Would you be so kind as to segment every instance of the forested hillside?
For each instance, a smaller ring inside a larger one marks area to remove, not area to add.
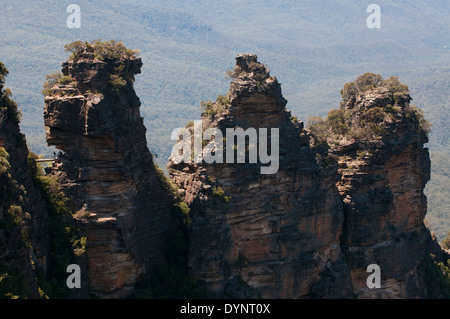
[[[5,85],[11,88],[23,114],[21,127],[33,151],[42,154],[53,152],[46,148],[43,120],[43,98],[41,91],[46,75],[60,70],[60,62],[66,59],[65,44],[78,40],[109,39],[123,40],[127,47],[140,50],[144,65],[136,80],[136,91],[141,100],[150,151],[158,155],[159,166],[164,166],[171,148],[170,132],[174,129],[198,118],[201,100],[214,100],[218,93],[226,93],[230,84],[224,72],[231,67],[237,53],[253,53],[270,66],[283,86],[283,94],[288,100],[287,108],[298,118],[306,122],[309,116],[325,116],[328,110],[339,106],[339,93],[345,83],[366,72],[374,72],[386,78],[392,75],[399,76],[400,81],[408,85],[415,104],[424,110],[426,118],[433,124],[429,145],[432,157],[432,177],[427,188],[429,207],[427,219],[441,239],[449,229],[449,171],[448,160],[450,66],[450,3],[446,0],[418,1],[376,1],[381,9],[381,29],[369,29],[366,24],[368,1],[261,1],[171,0],[135,1],[115,0],[105,2],[86,0],[76,1],[81,8],[81,29],[69,29],[66,24],[68,4],[60,1],[0,0],[0,58],[11,72]]]

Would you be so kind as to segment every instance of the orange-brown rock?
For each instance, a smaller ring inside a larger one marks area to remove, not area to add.
[[[428,248],[432,243],[429,231],[424,225],[427,203],[423,190],[430,176],[430,163],[428,151],[424,146],[427,141],[427,124],[419,112],[408,104],[411,99],[407,87],[394,78],[383,80],[378,76],[366,73],[350,85],[359,85],[359,90],[344,97],[341,110],[343,122],[349,129],[333,137],[329,134],[328,141],[334,146],[333,139],[342,139],[344,135],[353,140],[354,148],[344,148],[340,145],[331,148],[330,153],[334,153],[338,156],[340,179],[336,184],[343,199],[345,219],[341,245],[346,256],[352,278],[354,294],[361,298],[423,298],[427,296],[426,284],[423,274],[423,264]],[[366,284],[367,275],[366,268],[368,264],[378,264],[382,272],[381,289],[369,289]],[[362,82],[370,77],[374,83],[366,83],[370,88],[361,89]]]
[[[205,110],[202,114],[202,127],[220,129],[228,143],[230,137],[225,135],[226,128],[279,128],[279,170],[274,174],[262,175],[260,163],[232,163],[188,163],[179,161],[183,154],[173,154],[168,165],[170,176],[180,187],[191,209],[192,225],[190,234],[189,265],[193,277],[204,280],[210,297],[269,298],[425,298],[438,284],[425,282],[429,267],[427,258],[430,251],[445,261],[445,254],[433,239],[423,222],[426,212],[426,198],[423,191],[430,174],[430,161],[426,147],[428,125],[419,111],[409,105],[411,99],[407,87],[394,78],[384,80],[379,76],[367,73],[343,88],[341,109],[331,111],[327,119],[315,123],[309,132],[303,129],[303,124],[290,116],[278,82],[254,55],[239,55],[236,59],[236,67],[230,75],[234,78],[228,96],[221,96],[213,103],[204,103]],[[381,288],[369,289],[367,266],[377,263],[381,269]],[[250,155],[250,144],[244,153]],[[237,151],[240,145],[231,145]],[[188,125],[192,133],[196,128]]]
[[[123,56],[100,60],[94,56],[92,47],[86,46],[76,51],[76,57],[63,63],[63,74],[72,79],[70,83],[53,85],[51,95],[45,97],[45,110],[44,114],[48,143],[63,151],[50,174],[57,176],[63,190],[72,203],[74,210],[78,212],[75,216],[82,235],[87,237],[87,250],[89,286],[92,293],[105,298],[124,297],[130,293],[140,274],[150,271],[164,262],[167,238],[176,224],[171,215],[172,198],[161,187],[145,137],[145,129],[139,109],[140,102],[133,89],[134,75],[139,72],[142,65],[141,59],[134,56]]]
[[[225,133],[227,128],[279,128],[280,142],[279,170],[274,174],[261,174],[262,163],[249,163],[248,156],[246,163],[202,164],[176,163],[173,156],[168,166],[171,179],[184,190],[186,201],[190,204],[192,221],[189,254],[189,266],[193,277],[206,281],[210,297],[227,297],[295,298],[317,296],[335,296],[337,290],[342,297],[351,297],[350,278],[339,247],[339,238],[342,232],[343,212],[339,194],[334,184],[336,176],[334,170],[325,170],[316,160],[316,153],[310,146],[310,137],[303,128],[303,123],[294,120],[285,108],[286,101],[281,94],[280,84],[253,55],[241,55],[236,58],[236,64],[228,98],[221,97],[202,114],[203,127],[216,127]],[[328,281],[322,274],[328,272],[339,272],[334,282]],[[321,285],[327,288],[316,290]]]

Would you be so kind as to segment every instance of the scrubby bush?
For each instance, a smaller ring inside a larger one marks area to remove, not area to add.
[[[393,76],[387,79],[383,79],[380,75],[372,73],[366,73],[359,76],[356,80],[352,82],[346,83],[340,93],[343,99],[346,100],[350,97],[360,95],[369,90],[379,87],[383,86],[388,88],[390,92],[394,94],[397,93],[400,95],[406,95],[409,91],[408,87],[400,82],[397,77]]]
[[[231,200],[231,196],[225,195],[225,191],[219,186],[217,187],[213,187],[212,190],[212,194],[213,196],[221,198],[223,201],[228,202]]]
[[[127,83],[127,81],[118,75],[114,74],[110,75],[110,85],[117,91],[118,91],[124,87]]]
[[[52,94],[52,88],[56,85],[60,84],[62,85],[66,85],[72,82],[73,78],[69,76],[65,76],[60,72],[56,72],[45,76],[46,77],[46,81],[44,83],[42,93],[44,96],[48,96]]]
[[[331,139],[338,140],[344,138],[352,138],[359,141],[366,141],[380,138],[388,132],[388,128],[396,121],[407,120],[408,124],[414,127],[416,131],[428,134],[431,128],[431,124],[425,119],[421,110],[408,104],[409,98],[408,87],[400,82],[397,77],[391,77],[385,80],[379,75],[372,73],[365,73],[352,82],[346,83],[341,91],[342,100],[340,109],[330,111],[326,119],[318,118],[310,118],[308,127],[312,134],[318,138],[319,142],[324,142]],[[344,109],[345,101],[352,97],[357,97],[361,94],[367,91],[379,87],[387,88],[389,91],[382,90],[383,94],[388,94],[392,101],[384,106],[372,106],[366,109],[366,103],[361,103],[359,108],[354,108]]]
[[[239,255],[236,262],[236,266],[240,268],[242,268],[248,266],[248,262],[249,262],[247,258],[243,255]]]
[[[3,123],[8,119],[14,123],[19,124],[21,120],[22,114],[18,109],[18,106],[16,102],[11,99],[11,91],[7,88],[8,89],[4,89],[1,95],[0,102],[0,110],[3,117],[2,123],[3,121]]]
[[[345,100],[352,96],[355,96],[363,93],[370,89],[374,88],[380,85],[383,79],[380,75],[372,73],[366,73],[359,76],[356,80],[352,82],[346,83],[340,93],[343,99]]]
[[[211,116],[224,112],[231,104],[230,101],[230,95],[228,94],[226,95],[218,95],[215,102],[214,103],[210,100],[206,101],[201,101],[201,109],[202,113],[205,113]]]
[[[398,77],[394,76],[391,76],[391,77],[382,81],[382,85],[387,86],[391,92],[395,93],[399,93],[406,94],[409,92],[409,89],[407,85],[403,84],[399,81]]]
[[[223,189],[219,186],[220,187],[214,187],[212,190],[212,192],[213,196],[217,196],[220,197],[224,195],[225,193]]]
[[[216,113],[213,107],[213,102],[209,100],[207,101],[201,101],[201,109],[203,113],[206,113],[212,116],[213,115]]]
[[[102,41],[101,39],[97,39],[90,42],[84,41],[76,41],[72,43],[68,44],[64,46],[66,52],[72,52],[70,59],[77,59],[80,53],[82,53],[85,49],[93,53],[94,53],[94,57],[100,60],[104,60],[121,59],[128,58],[139,54],[140,50],[133,50],[128,48],[124,45],[122,41],[111,40],[107,41]]]
[[[411,106],[407,105],[404,109],[405,118],[409,120],[412,124],[416,126],[416,130],[417,129],[423,130],[424,133],[428,134],[431,132],[432,124],[428,121],[425,118],[422,110],[419,108],[415,106]]]

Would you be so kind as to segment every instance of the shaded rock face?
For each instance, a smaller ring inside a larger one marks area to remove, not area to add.
[[[20,290],[19,286],[24,286],[18,297],[25,298],[40,298],[36,276],[39,271],[45,281],[49,266],[48,262],[50,250],[50,229],[49,218],[45,203],[40,194],[33,183],[33,174],[27,161],[29,153],[25,137],[20,131],[16,110],[17,106],[3,91],[3,77],[8,73],[0,61],[0,102],[0,146],[3,150],[0,155],[0,274],[2,278],[0,285],[0,291],[5,294],[12,291],[4,291],[3,287],[10,285],[13,290]],[[1,295],[2,298],[12,297]]]
[[[63,74],[73,79],[71,83],[55,85],[50,96],[46,96],[44,115],[48,144],[56,146],[63,153],[55,164],[51,174],[57,177],[65,193],[78,213],[76,217],[82,235],[87,237],[88,278],[91,292],[101,297],[122,297],[130,293],[139,275],[150,270],[164,262],[166,241],[172,228],[177,225],[172,219],[170,211],[172,200],[166,192],[162,190],[153,162],[152,156],[147,147],[143,119],[140,115],[140,102],[133,89],[134,75],[140,73],[141,59],[129,56],[102,61],[95,58],[93,53],[86,49],[73,60],[69,60],[63,64]],[[121,83],[113,84],[114,75]]]
[[[423,223],[427,208],[426,197],[423,190],[430,177],[430,163],[428,149],[423,146],[428,141],[426,131],[417,120],[411,119],[415,114],[409,104],[411,98],[408,91],[396,92],[388,85],[381,85],[363,93],[347,97],[343,102],[344,117],[348,117],[347,124],[355,126],[358,118],[378,108],[385,119],[379,121],[378,128],[382,131],[382,135],[373,139],[362,138],[353,142],[354,148],[343,148],[341,144],[331,148],[330,152],[338,156],[340,179],[337,184],[344,203],[345,221],[341,242],[350,270],[354,293],[361,298],[426,298],[426,285],[420,268],[431,240],[430,233]],[[367,276],[366,269],[368,264],[378,264],[382,272],[382,289],[368,289],[366,283]]]
[[[181,154],[173,154],[168,164],[170,177],[181,189],[186,201],[191,207],[192,224],[190,233],[189,268],[194,277],[205,281],[210,297],[265,298],[421,298],[428,296],[424,260],[430,249],[441,251],[423,223],[426,210],[426,199],[423,190],[430,175],[429,151],[423,146],[427,141],[427,133],[418,115],[409,105],[411,98],[407,89],[394,78],[384,81],[377,78],[375,85],[365,85],[363,90],[350,86],[345,86],[340,110],[334,113],[335,118],[341,118],[335,133],[327,127],[333,123],[325,123],[325,137],[320,141],[314,132],[304,130],[303,123],[290,116],[278,82],[254,55],[239,55],[236,59],[236,67],[230,74],[233,78],[228,96],[221,96],[213,103],[204,103],[205,110],[202,114],[202,128],[218,128],[225,136],[226,128],[279,128],[279,170],[274,174],[260,174],[261,163],[250,163],[247,156],[246,163],[188,163],[179,161]],[[367,266],[378,263],[381,270],[381,289],[367,288]],[[355,134],[343,134],[349,131]]]
[[[172,179],[184,192],[186,201],[191,207],[192,226],[190,235],[189,262],[190,271],[194,277],[205,281],[211,297],[262,298],[293,298],[317,296],[328,297],[351,297],[350,277],[339,246],[339,239],[342,233],[343,206],[334,183],[337,175],[335,170],[325,170],[316,160],[316,152],[311,148],[309,135],[303,128],[303,123],[294,120],[285,108],[286,102],[281,93],[280,84],[253,55],[239,55],[236,60],[229,96],[216,102],[208,111],[202,114],[202,126],[218,128],[225,136],[226,128],[256,128],[279,128],[279,170],[274,174],[261,174],[260,168],[268,164],[248,162],[244,163],[205,164],[178,163],[172,158],[167,166]],[[328,282],[322,274],[337,271],[341,273],[334,282]]]

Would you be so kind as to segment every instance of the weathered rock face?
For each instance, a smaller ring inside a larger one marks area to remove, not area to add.
[[[279,170],[274,174],[261,174],[261,168],[270,164],[250,163],[248,159],[249,150],[246,151],[246,163],[201,164],[179,163],[174,155],[168,165],[170,177],[184,190],[186,201],[190,204],[192,221],[189,254],[189,267],[194,278],[205,280],[211,297],[230,297],[293,298],[317,296],[328,297],[351,297],[350,277],[342,258],[339,242],[342,233],[343,213],[342,203],[334,183],[337,175],[335,170],[325,170],[316,160],[316,153],[310,146],[310,137],[303,128],[303,123],[296,121],[285,108],[286,102],[282,95],[279,83],[253,55],[239,55],[237,59],[230,90],[229,97],[221,97],[202,114],[202,127],[217,128],[225,135],[226,128],[256,128],[279,129]],[[331,272],[339,273],[334,282],[329,281],[322,274]],[[276,141],[271,139],[272,133],[268,148]],[[226,142],[233,138],[226,134]],[[256,144],[261,148],[261,139]],[[229,146],[225,146],[224,155]]]
[[[269,164],[250,163],[251,143],[246,144],[246,163],[179,162],[186,150],[172,155],[168,167],[172,180],[179,185],[191,210],[192,222],[189,253],[189,267],[194,278],[205,280],[210,297],[266,298],[426,298],[428,289],[425,280],[425,259],[430,249],[442,252],[423,223],[426,210],[426,198],[422,192],[430,174],[428,151],[424,146],[427,141],[427,124],[416,109],[409,107],[410,98],[407,88],[395,78],[385,80],[369,74],[344,87],[341,109],[330,112],[328,119],[317,124],[308,131],[285,109],[286,101],[282,96],[279,83],[253,55],[239,55],[236,59],[236,67],[232,73],[233,80],[228,96],[219,96],[215,103],[204,103],[205,111],[202,115],[202,128],[217,128],[224,136],[224,159],[227,147],[239,150],[232,137],[225,134],[227,128],[279,128],[279,170],[273,174],[261,174],[261,168]],[[367,267],[377,263],[381,270],[381,289],[369,289]],[[212,142],[203,142],[203,152],[220,153],[221,136],[216,131]],[[191,133],[200,130],[199,126],[188,124]],[[256,144],[261,147],[261,139]]]
[[[0,298],[18,296],[22,298],[40,298],[36,276],[38,271],[42,272],[44,281],[48,268],[48,262],[50,250],[49,218],[45,203],[33,183],[33,174],[27,161],[28,153],[25,137],[20,131],[19,124],[17,106],[3,90],[3,79],[8,72],[0,61],[0,278]]]
[[[63,74],[71,79],[70,83],[53,85],[51,96],[46,96],[44,115],[48,145],[54,145],[63,152],[52,171],[52,175],[57,176],[63,190],[78,213],[76,217],[82,235],[87,237],[87,250],[89,285],[92,293],[102,297],[123,297],[132,291],[132,287],[141,273],[148,271],[164,262],[166,241],[172,228],[176,226],[170,214],[172,200],[166,192],[162,190],[145,137],[145,128],[139,110],[140,102],[133,89],[134,75],[139,72],[142,65],[141,59],[134,56],[121,56],[102,61],[96,58],[91,49],[85,47],[78,51],[75,59],[69,60],[63,64]]]
[[[430,234],[423,223],[427,207],[426,198],[423,191],[430,176],[430,163],[428,151],[424,146],[427,141],[426,123],[409,104],[411,98],[406,86],[400,85],[394,77],[375,84],[374,88],[361,92],[355,92],[344,98],[342,111],[344,123],[348,125],[350,133],[346,132],[337,137],[350,136],[346,146],[331,142],[332,147],[330,151],[338,156],[340,179],[337,186],[343,199],[345,216],[344,229],[341,239],[341,244],[350,268],[354,293],[361,298],[426,298],[426,285],[420,268],[431,240]],[[367,276],[366,269],[368,264],[378,264],[382,272],[382,289],[368,289],[366,283]],[[368,119],[371,115],[375,120],[375,126],[370,127],[374,122],[361,122]],[[351,134],[362,130],[360,139]]]

